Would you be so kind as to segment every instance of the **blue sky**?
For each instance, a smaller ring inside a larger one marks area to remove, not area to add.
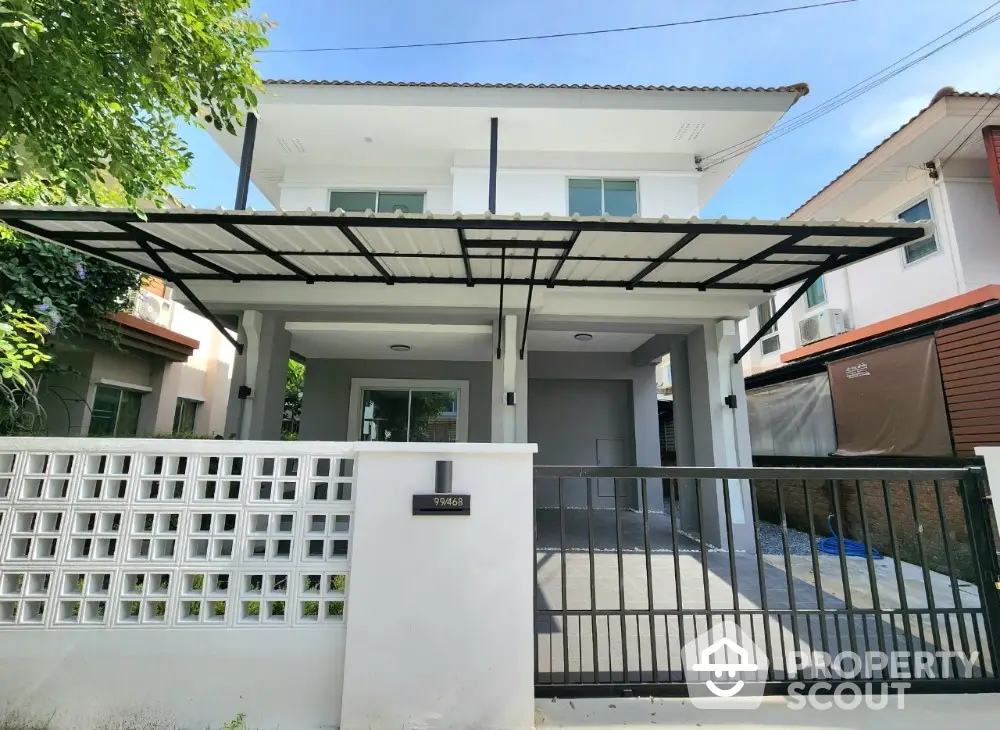
[[[806,81],[812,92],[793,107],[789,117],[800,114],[891,63],[985,7],[989,0],[859,0],[852,4],[754,19],[631,33],[495,45],[341,53],[261,54],[260,71],[265,78],[626,84],[771,86]],[[634,0],[507,0],[490,4],[460,0],[383,0],[377,4],[346,0],[258,0],[253,9],[278,24],[270,33],[271,48],[387,44],[570,31],[681,20],[805,4],[813,0]],[[937,89],[948,84],[961,90],[993,92],[1000,86],[1000,21],[936,55],[826,117],[755,151],[702,212],[702,216],[777,218],[786,215],[925,105]],[[184,203],[201,207],[233,206],[237,168],[201,129],[184,127],[183,133],[196,157],[186,181],[194,188],[179,192]],[[270,203],[253,190],[250,207],[271,208]]]

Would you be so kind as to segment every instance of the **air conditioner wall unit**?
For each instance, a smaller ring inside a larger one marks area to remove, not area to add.
[[[137,293],[133,310],[133,314],[143,320],[164,327],[170,327],[173,306],[173,302],[160,296],[144,290],[141,290]]]
[[[844,314],[842,310],[832,309],[825,309],[799,321],[798,326],[799,341],[801,345],[806,345],[843,333],[847,330]]]

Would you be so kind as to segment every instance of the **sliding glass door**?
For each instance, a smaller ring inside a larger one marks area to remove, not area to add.
[[[461,396],[460,389],[447,389],[373,387],[361,389],[359,441],[451,443],[459,441],[459,407]]]

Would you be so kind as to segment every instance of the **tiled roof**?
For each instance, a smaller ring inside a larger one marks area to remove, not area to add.
[[[952,97],[984,99],[1000,99],[1000,94],[979,92],[959,92],[947,86],[936,93],[929,104],[922,109],[863,156],[803,203],[788,216],[793,216],[807,206],[838,181],[849,173],[890,141],[912,123],[929,110],[941,99]]]
[[[801,83],[777,87],[740,87],[643,85],[612,85],[566,84],[487,83],[471,82],[416,82],[283,79],[268,79],[263,83],[273,85],[340,86],[391,87],[464,88],[546,89],[598,90],[627,91],[684,92],[775,92],[796,93],[801,96],[809,93],[808,84]]]

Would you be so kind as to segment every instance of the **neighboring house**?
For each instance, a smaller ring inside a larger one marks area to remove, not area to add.
[[[279,211],[152,210],[145,221],[124,210],[0,208],[0,218],[16,228],[20,220],[48,230],[52,241],[79,241],[172,282],[190,303],[221,326],[238,323],[241,354],[235,359],[226,431],[250,439],[279,439],[287,364],[291,351],[307,360],[299,439],[538,443],[537,464],[660,465],[656,364],[670,354],[673,436],[679,465],[751,465],[736,325],[775,288],[809,278],[824,259],[796,254],[798,245],[848,247],[858,258],[926,236],[923,224],[867,225],[693,219],[742,161],[742,154],[712,167],[703,158],[766,133],[807,89],[802,85],[767,89],[269,81],[242,140],[224,133],[214,135],[224,150],[241,163],[236,208],[244,207],[251,180]],[[725,529],[720,497],[704,527],[721,540]],[[606,484],[594,484],[595,505],[615,504]],[[580,483],[564,498],[578,504],[586,491]],[[556,505],[556,493],[539,494],[539,506]],[[742,523],[737,540],[752,543],[752,530]],[[105,225],[126,233],[102,242]]]
[[[160,279],[147,279],[130,312],[113,315],[104,329],[111,337],[86,336],[56,343],[57,363],[62,372],[43,378],[40,401],[45,411],[45,431],[50,436],[150,436],[169,433],[223,434],[234,350],[209,321],[170,298],[171,292]]]
[[[924,239],[822,275],[751,350],[744,362],[745,373],[760,372],[834,347],[839,333],[866,327],[1000,281],[1000,126],[1000,94],[959,93],[947,87],[936,94],[929,105],[789,216],[794,220],[911,221],[932,220],[935,232]],[[779,308],[788,301],[797,287],[787,287],[777,292],[772,300],[762,303],[740,327],[744,343]]]
[[[1000,409],[995,407],[1000,395],[1000,285],[989,285],[822,341],[825,349],[799,357],[782,367],[761,371],[746,378],[752,448],[755,457],[818,456],[972,456],[977,447],[1000,445]]]

